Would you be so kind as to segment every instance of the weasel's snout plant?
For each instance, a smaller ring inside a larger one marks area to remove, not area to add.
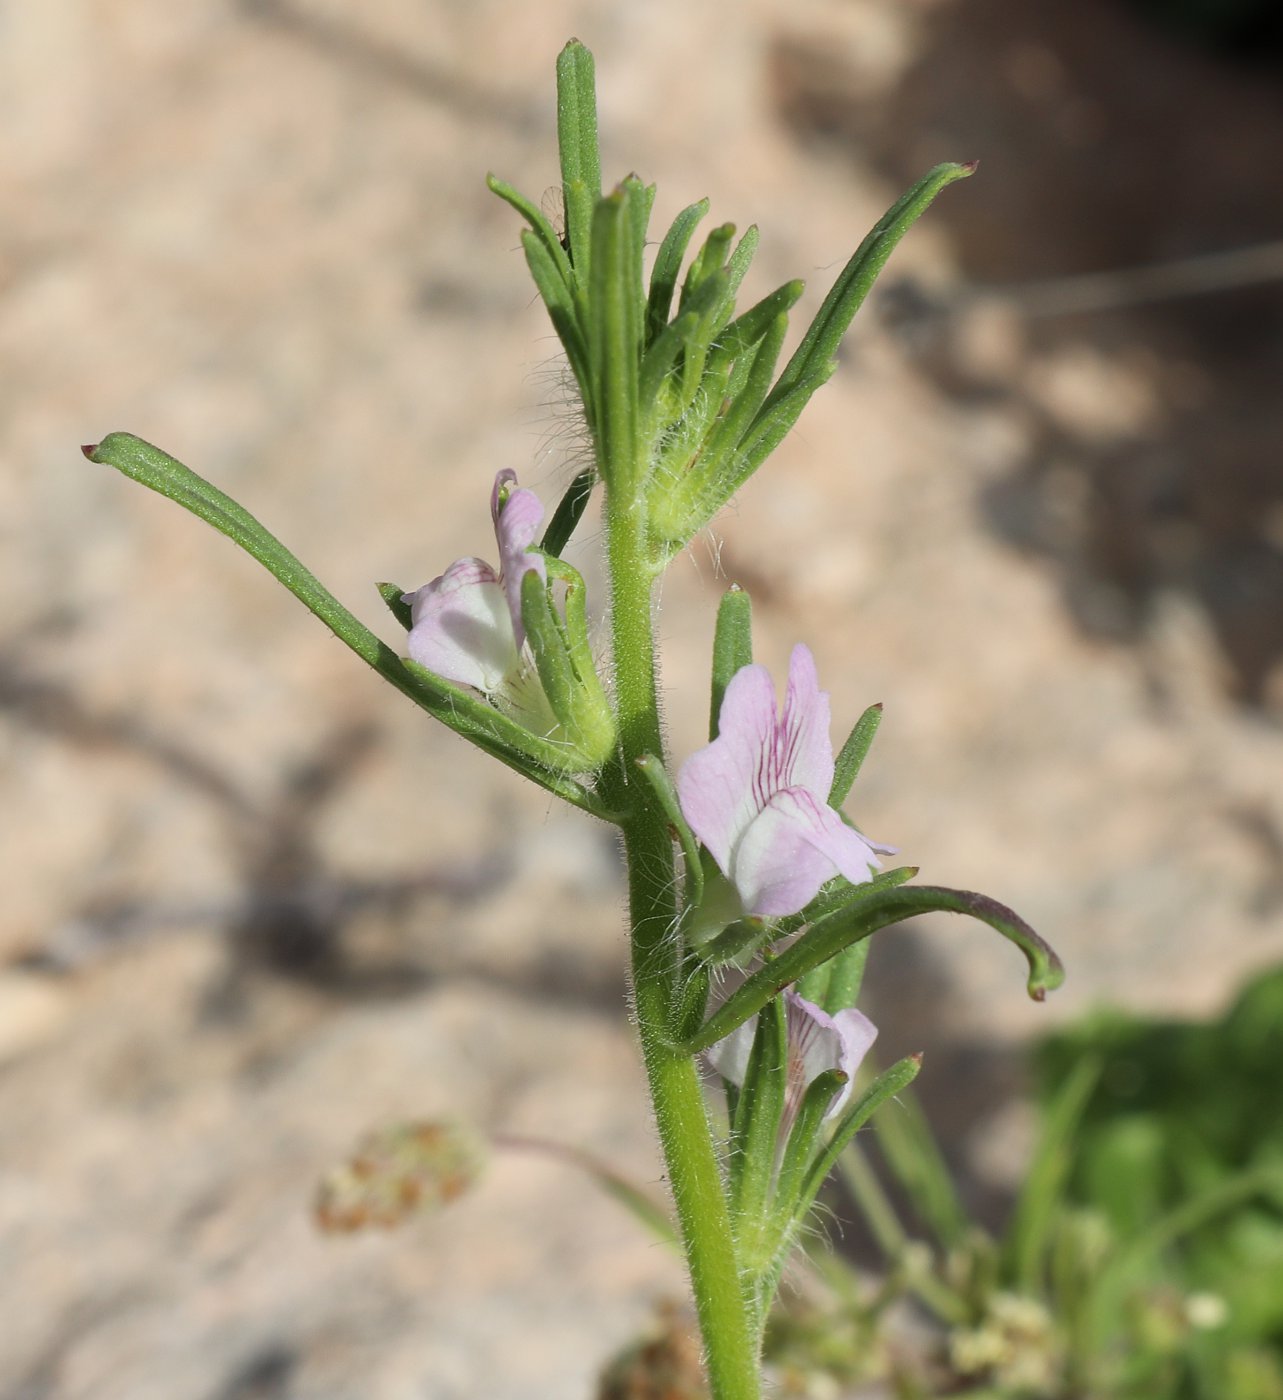
[[[720,224],[687,256],[707,201],[684,208],[662,239],[646,274],[648,223],[655,191],[633,175],[602,194],[592,56],[572,41],[557,60],[558,117],[564,233],[516,188],[492,176],[489,187],[525,220],[524,255],[573,374],[594,454],[550,514],[508,469],[497,473],[490,496],[498,565],[465,556],[415,592],[384,584],[379,591],[408,636],[394,649],[367,629],[246,509],[158,449],[120,432],[85,451],[212,523],[265,565],[356,653],[429,714],[544,789],[621,830],[629,885],[633,1007],[702,1334],[711,1393],[720,1400],[757,1397],[762,1329],[786,1260],[830,1167],[871,1114],[918,1073],[917,1058],[901,1060],[855,1096],[852,1077],[876,1030],[854,1006],[869,936],[909,916],[940,910],[972,915],[1015,943],[1029,962],[1029,992],[1039,999],[1063,977],[1057,957],[1016,914],[981,894],[912,884],[915,867],[881,868],[893,849],[866,838],[841,811],[881,718],[879,705],[865,710],[835,755],[830,735],[830,705],[805,644],[794,648],[782,706],[769,673],[751,659],[749,595],[733,587],[722,599],[714,628],[709,743],[674,772],[666,754],[657,697],[652,591],[664,569],[763,463],[834,369],[839,341],[898,240],[945,186],[971,173],[969,165],[938,165],[889,210],[847,263],[791,358],[778,368],[798,280],[740,312],[735,299],[755,249],[758,231]],[[601,491],[608,573],[609,677],[599,676],[584,580],[562,555],[593,492]],[[703,1055],[724,1078],[728,1115],[725,1132],[711,1125],[698,1068]]]

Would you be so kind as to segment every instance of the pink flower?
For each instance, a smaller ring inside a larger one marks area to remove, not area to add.
[[[787,1042],[786,1088],[780,1139],[785,1139],[799,1111],[808,1086],[825,1071],[841,1070],[848,1078],[825,1112],[825,1122],[837,1116],[851,1095],[856,1071],[877,1036],[876,1026],[855,1008],[840,1010],[832,1016],[791,989],[784,992]],[[758,1017],[754,1015],[707,1051],[707,1059],[715,1071],[738,1086],[744,1082],[757,1025]]]
[[[827,881],[839,873],[853,883],[866,882],[879,867],[877,852],[890,853],[894,849],[874,844],[849,827],[827,801],[834,774],[828,693],[819,690],[813,656],[801,643],[792,652],[783,714],[778,714],[774,686],[766,667],[754,664],[743,667],[730,680],[721,705],[718,738],[691,756],[681,768],[676,785],[684,818],[735,889],[746,914],[774,919],[801,911]]]
[[[516,487],[516,473],[505,469],[496,475],[490,505],[501,563],[498,574],[486,561],[471,557],[457,560],[440,576],[402,599],[410,605],[412,626],[408,639],[408,654],[415,661],[447,680],[472,687],[542,721],[547,707],[536,675],[523,654],[525,635],[521,614],[521,584],[531,569],[546,580],[546,567],[542,556],[531,548],[545,511],[533,492]]]

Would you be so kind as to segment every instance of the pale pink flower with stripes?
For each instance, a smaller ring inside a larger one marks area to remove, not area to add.
[[[785,1096],[780,1135],[783,1141],[795,1121],[807,1089],[814,1080],[827,1071],[841,1070],[847,1077],[827,1108],[825,1121],[835,1118],[849,1099],[858,1067],[877,1036],[877,1029],[865,1015],[852,1007],[830,1015],[791,989],[784,992],[787,1038]],[[753,1015],[707,1052],[707,1059],[716,1072],[738,1086],[744,1082],[759,1017]]]
[[[407,643],[410,658],[443,678],[479,690],[509,710],[521,715],[534,729],[550,729],[556,725],[529,657],[523,653],[525,631],[521,615],[521,586],[530,570],[547,579],[544,558],[532,547],[545,511],[534,492],[516,486],[516,474],[507,468],[496,475],[491,498],[491,511],[501,565],[497,572],[485,561],[471,556],[453,562],[443,574],[402,599],[410,605],[412,624]]]
[[[746,914],[773,919],[800,912],[828,880],[840,874],[853,883],[866,882],[879,867],[878,854],[895,850],[872,842],[848,825],[827,802],[835,771],[828,692],[820,691],[812,653],[800,643],[792,651],[783,713],[778,712],[774,685],[764,665],[743,666],[729,681],[720,710],[718,737],[687,760],[678,774],[677,789],[683,816],[737,892]]]

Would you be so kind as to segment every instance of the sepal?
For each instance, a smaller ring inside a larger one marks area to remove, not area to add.
[[[682,918],[683,927],[694,916],[703,902],[705,882],[705,872],[698,844],[681,811],[676,791],[662,761],[652,754],[645,754],[636,760],[636,767],[646,781],[669,828],[682,850],[685,875]]]
[[[599,770],[615,750],[616,732],[614,715],[593,665],[584,607],[584,583],[578,572],[562,561],[549,559],[547,584],[533,568],[522,579],[521,598],[522,620],[544,694],[568,747],[577,757],[580,769]],[[565,618],[558,614],[551,597],[552,583],[557,579],[565,581]]]
[[[787,1019],[783,1000],[777,997],[759,1016],[737,1100],[728,1154],[730,1198],[733,1219],[758,1222],[765,1214],[774,1175],[779,1131],[785,1103],[788,1060]]]
[[[718,737],[719,718],[726,689],[734,675],[752,662],[752,608],[750,595],[738,585],[732,585],[723,595],[719,604],[714,637],[710,703],[710,742]]]

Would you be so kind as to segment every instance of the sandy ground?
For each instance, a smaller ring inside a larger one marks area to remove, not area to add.
[[[780,671],[796,639],[814,648],[840,730],[876,699],[887,719],[849,810],[938,882],[986,890],[1018,908],[1060,948],[1071,980],[1045,1008],[1024,999],[1020,958],[978,928],[941,919],[888,937],[875,954],[870,1002],[888,1055],[927,1048],[926,1094],[949,1102],[960,1161],[979,1174],[1018,1171],[1018,1155],[989,1151],[1021,1041],[1103,1000],[1199,1014],[1220,1007],[1242,975],[1283,955],[1283,772],[1278,425],[1261,387],[1279,367],[1261,338],[1283,315],[1276,290],[1036,321],[1010,295],[967,299],[968,289],[1190,255],[1276,236],[1233,122],[1277,143],[1283,98],[1260,74],[1222,73],[1101,4],[1088,12],[1110,60],[995,3],[829,0],[735,5],[294,0],[49,0],[0,12],[6,111],[0,131],[0,423],[0,863],[0,1391],[8,1400],[505,1399],[587,1396],[595,1369],[681,1281],[675,1262],[567,1169],[507,1156],[453,1212],[384,1237],[323,1239],[307,1214],[316,1178],[373,1125],[441,1113],[587,1146],[656,1183],[659,1171],[625,1012],[620,899],[611,833],[548,803],[381,686],[259,569],[200,524],[79,456],[78,445],[124,427],[164,446],[247,504],[371,625],[396,638],[372,583],[421,584],[456,556],[489,550],[488,483],[502,465],[553,501],[580,451],[547,325],[526,281],[514,217],[482,184],[491,169],[538,197],[556,181],[551,64],[571,33],[598,54],[605,168],[657,181],[656,224],[708,193],[715,217],[763,227],[749,298],[801,273],[812,309],[853,245],[912,174],[937,159],[982,157],[982,177],[952,190],[896,256],[895,273],[950,316],[865,314],[838,374],[766,471],[666,579],[664,684],[676,755],[699,743],[714,603],[731,579],[754,593],[759,656]],[[1200,201],[1124,180],[1151,146],[1191,157],[1162,106],[1179,87],[1194,131],[1203,101],[1227,123]],[[1128,43],[1151,75],[1145,124],[1119,102]],[[599,578],[591,529],[577,557]]]

